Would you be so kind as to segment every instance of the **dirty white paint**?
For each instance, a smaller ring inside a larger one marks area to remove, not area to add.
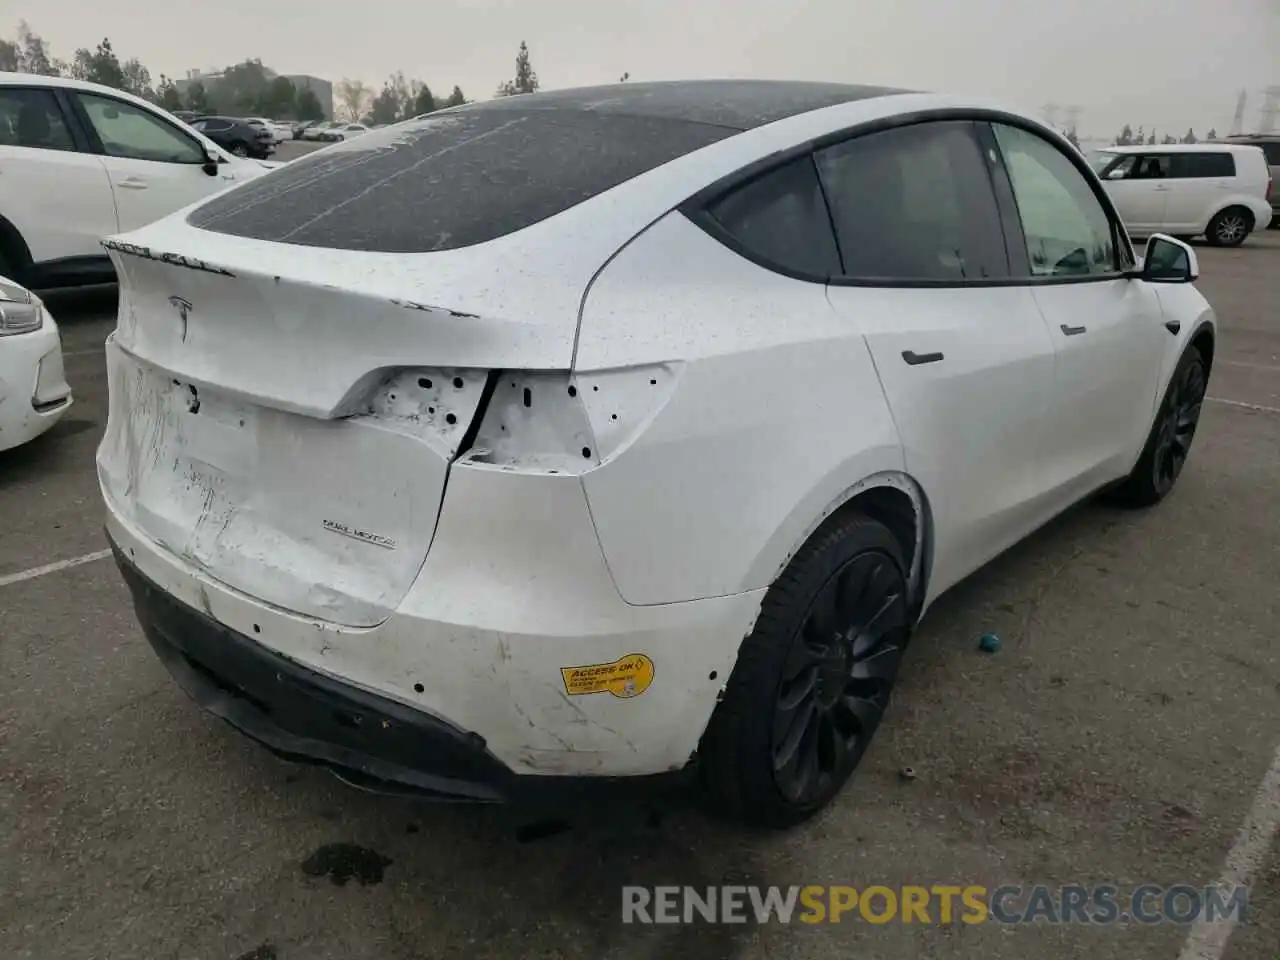
[[[412,585],[430,546],[449,461],[479,402],[485,376],[478,372],[416,368],[371,382],[360,413],[336,420],[308,417],[250,401],[214,387],[198,385],[145,362],[114,337],[106,344],[110,405],[107,430],[98,453],[99,474],[108,506],[197,568],[268,603],[333,622],[366,628],[387,618]]]
[[[21,571],[16,573],[0,576],[0,587],[8,586],[100,560],[110,556],[110,549],[97,551],[77,557],[51,563]]]
[[[1280,748],[1279,746],[1257,790],[1252,804],[1227,856],[1217,886],[1227,889],[1253,884],[1264,866],[1280,826]],[[1225,953],[1230,936],[1239,921],[1234,917],[1210,923],[1206,917],[1195,921],[1178,960],[1219,960]],[[1255,902],[1250,908],[1258,909]]]

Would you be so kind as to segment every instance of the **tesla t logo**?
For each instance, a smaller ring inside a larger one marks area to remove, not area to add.
[[[169,301],[170,305],[173,306],[179,315],[181,323],[181,341],[185,343],[187,338],[189,313],[193,307],[190,301],[178,296],[170,296]]]

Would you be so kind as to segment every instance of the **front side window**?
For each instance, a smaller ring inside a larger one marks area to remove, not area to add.
[[[1016,127],[995,123],[993,127],[1013,189],[1033,276],[1106,276],[1118,273],[1117,254],[1112,223],[1105,209],[1083,174],[1062,150],[1038,135]]]
[[[918,124],[860,136],[819,151],[814,157],[831,207],[846,277],[857,280],[957,282],[1008,277],[1008,262],[999,213],[987,168],[969,120]]]
[[[830,221],[812,159],[805,155],[752,180],[708,206],[708,213],[746,252],[771,266],[814,277],[825,278],[840,273],[840,265]]]
[[[1177,154],[1172,157],[1172,176],[1185,179],[1234,177],[1236,173],[1233,154],[1225,152],[1207,152],[1203,153],[1185,153]]]
[[[168,122],[141,108],[112,98],[77,92],[76,94],[101,142],[107,156],[171,163],[201,164],[207,161],[203,151],[196,141]]]
[[[53,93],[49,90],[0,87],[0,145],[67,151],[75,151],[75,145]]]

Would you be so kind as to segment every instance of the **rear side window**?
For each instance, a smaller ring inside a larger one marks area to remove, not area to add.
[[[69,151],[75,151],[74,142],[65,122],[60,108],[53,94],[47,90],[0,87],[0,145]]]
[[[1207,152],[1203,153],[1179,153],[1171,155],[1171,176],[1175,178],[1218,178],[1235,176],[1236,171],[1233,154],[1226,152]]]
[[[1268,164],[1273,166],[1280,165],[1280,142],[1268,142],[1259,144],[1263,150]]]
[[[846,277],[862,280],[891,280],[960,281],[1008,277],[1009,269],[1001,223],[992,185],[970,121],[919,124],[861,136],[820,151],[814,156],[831,207]]]
[[[839,274],[840,265],[830,219],[812,159],[806,155],[752,180],[709,206],[708,214],[747,254],[783,271],[824,278]]]
[[[735,133],[734,129],[692,122],[574,110],[505,105],[447,111],[365,134],[332,148],[290,162],[266,178],[253,180],[213,199],[188,216],[193,226],[235,236],[328,248],[402,253],[450,250],[488,241],[530,226],[665,163]]]

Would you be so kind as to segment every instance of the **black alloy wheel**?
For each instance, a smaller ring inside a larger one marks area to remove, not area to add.
[[[1185,364],[1178,373],[1163,410],[1152,461],[1152,481],[1157,493],[1162,497],[1172,488],[1185,465],[1198,424],[1207,387],[1204,366],[1198,355],[1193,362]]]
[[[863,552],[830,577],[814,601],[786,660],[774,710],[773,758],[776,786],[789,803],[808,807],[830,792],[832,782],[842,782],[862,757],[887,708],[891,686],[897,675],[907,632],[907,585],[893,558],[880,552]]]
[[[707,798],[716,814],[758,827],[785,828],[809,819],[830,803],[856,768],[884,716],[914,620],[915,609],[910,594],[905,557],[913,547],[880,522],[854,510],[832,519],[801,547],[766,592],[752,630],[744,639],[698,750],[697,759]]]

